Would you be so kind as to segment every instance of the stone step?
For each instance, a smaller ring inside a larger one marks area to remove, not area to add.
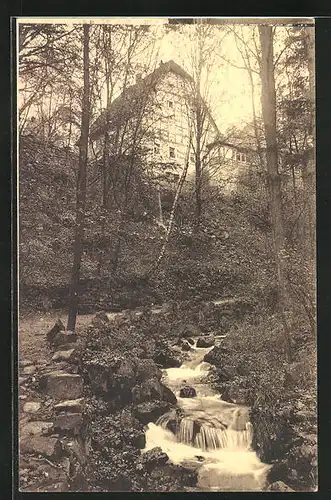
[[[73,374],[60,371],[54,371],[44,375],[41,379],[40,383],[40,387],[45,390],[47,394],[51,396],[55,399],[59,401],[67,399],[75,399],[81,397],[83,394],[83,380],[81,376],[77,374]]]
[[[55,404],[54,408],[56,412],[66,412],[79,413],[82,411],[84,403],[84,398],[77,398],[79,399],[60,401],[62,402]]]
[[[60,440],[54,437],[34,436],[29,436],[20,441],[20,449],[21,453],[34,453],[32,454],[47,456],[45,457],[56,459],[61,457],[62,451],[62,446]]]
[[[68,361],[72,358],[73,354],[75,351],[75,349],[71,349],[67,350],[62,350],[56,351],[52,358],[52,361]]]
[[[65,413],[57,416],[54,421],[54,429],[58,431],[71,431],[75,434],[78,434],[81,427],[83,423],[83,418],[81,413]]]

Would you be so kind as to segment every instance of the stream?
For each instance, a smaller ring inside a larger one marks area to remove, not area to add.
[[[222,400],[220,395],[213,391],[207,379],[208,372],[212,369],[211,365],[203,361],[204,355],[214,347],[202,348],[196,347],[197,339],[194,340],[188,359],[178,368],[163,369],[163,381],[176,395],[178,409],[162,415],[155,423],[148,423],[146,434],[146,446],[143,452],[159,446],[168,456],[171,462],[180,465],[197,470],[198,480],[196,488],[189,488],[190,491],[262,491],[265,485],[267,473],[270,467],[260,461],[257,455],[251,448],[253,432],[249,417],[249,408],[226,402]],[[180,397],[180,389],[186,385],[191,386],[196,390],[196,396],[188,398]],[[217,337],[216,343],[221,342],[223,338]]]

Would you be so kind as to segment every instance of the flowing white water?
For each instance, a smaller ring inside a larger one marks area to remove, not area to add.
[[[160,417],[156,424],[152,423],[148,424],[146,435],[146,451],[158,446],[166,453],[173,464],[181,464],[198,470],[198,478],[197,491],[260,491],[264,488],[267,472],[270,466],[262,463],[255,452],[251,449],[252,437],[252,427],[249,421],[249,413],[248,408],[223,401],[220,396],[213,391],[205,380],[211,365],[203,361],[204,355],[213,348],[198,348],[194,345],[187,361],[180,368],[171,368],[163,371],[164,382],[177,396],[178,411],[172,411]],[[183,398],[179,396],[180,389],[187,384],[195,388],[197,395],[192,398]]]

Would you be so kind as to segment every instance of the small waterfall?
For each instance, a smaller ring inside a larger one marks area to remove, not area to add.
[[[194,423],[195,425],[194,419],[193,419],[189,417],[186,417],[181,420],[179,427],[179,431],[177,435],[176,434],[177,440],[181,443],[182,443],[190,445],[194,442]]]
[[[233,420],[228,427],[215,416],[208,417],[208,415],[201,417],[199,412],[191,415],[179,416],[172,412],[167,413],[158,419],[157,424],[163,428],[171,431],[174,435],[177,442],[193,446],[204,451],[215,450],[220,448],[237,449],[246,450],[250,448],[252,440],[252,424],[247,420],[248,414],[241,409],[237,409],[233,414]]]
[[[189,467],[198,468],[198,490],[207,491],[259,491],[263,489],[267,472],[271,466],[262,463],[251,448],[253,431],[249,418],[248,408],[223,401],[209,386],[206,376],[211,368],[211,365],[203,361],[204,355],[213,348],[194,348],[190,353],[189,358],[181,367],[164,370],[164,383],[177,395],[178,407],[163,415],[157,420],[156,424],[150,423],[146,433],[146,451],[159,445],[174,464],[184,464]],[[196,396],[191,398],[183,398],[179,397],[180,390],[184,385],[192,385],[196,390]]]

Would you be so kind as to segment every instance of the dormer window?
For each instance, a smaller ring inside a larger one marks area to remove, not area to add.
[[[169,157],[173,159],[175,158],[175,148],[173,147],[169,147]]]

